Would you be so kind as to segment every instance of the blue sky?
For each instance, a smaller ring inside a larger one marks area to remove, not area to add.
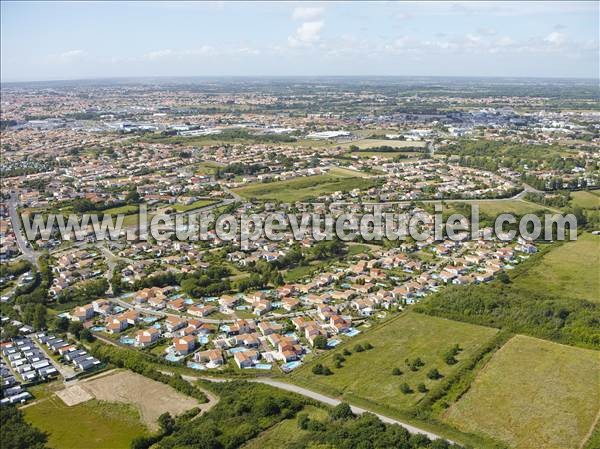
[[[21,2],[3,1],[1,7],[2,81],[65,79],[132,76],[378,75],[489,76],[599,77],[599,2],[330,2],[315,3],[271,2]]]

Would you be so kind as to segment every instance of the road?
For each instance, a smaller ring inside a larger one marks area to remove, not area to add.
[[[24,236],[21,227],[21,221],[19,218],[17,210],[17,193],[11,192],[8,204],[9,213],[17,244],[21,252],[26,259],[38,267],[38,260],[37,262],[38,255],[31,247]]]
[[[57,370],[61,375],[66,383],[69,380],[75,377],[78,373],[72,368],[61,364],[57,362],[50,356],[46,350],[43,345],[42,345],[35,339],[33,335],[29,335],[30,338],[34,343],[47,357],[50,362]]]
[[[296,393],[331,406],[336,406],[343,402],[341,400],[329,397],[302,387],[281,381],[268,378],[255,378],[251,379],[245,379],[251,382],[262,383],[277,388]],[[432,440],[439,439],[445,439],[451,443],[455,443],[454,442],[431,432],[406,423],[402,421],[385,416],[368,410],[363,408],[351,405],[352,412],[358,415],[365,413],[370,413],[375,415],[383,422],[390,424],[397,424],[404,428],[411,434],[421,434],[426,436]],[[201,379],[212,382],[226,382],[233,379],[200,376],[198,377],[186,375],[182,375],[183,379],[192,383],[197,380]],[[167,371],[160,371],[166,374],[173,374]]]

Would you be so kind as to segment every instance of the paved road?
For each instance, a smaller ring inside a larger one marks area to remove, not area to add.
[[[296,393],[310,398],[317,401],[333,406],[339,405],[342,401],[334,398],[329,397],[302,387],[281,381],[268,378],[245,379],[252,382],[262,383],[277,388]],[[375,415],[382,421],[389,424],[397,424],[406,429],[409,433],[416,434],[422,434],[433,440],[436,439],[444,438],[436,434],[395,419],[373,412],[363,408],[351,405],[352,412],[359,415],[365,413],[371,413]],[[218,378],[202,376],[197,377],[185,375],[181,377],[189,382],[201,379],[213,382],[226,382],[232,380],[225,378]],[[451,444],[454,441],[448,440]],[[169,374],[167,371],[165,374]]]
[[[37,266],[37,253],[34,251],[26,240],[21,228],[21,222],[18,215],[17,208],[17,197],[15,193],[11,192],[8,204],[8,208],[12,226],[14,231],[17,243],[21,252],[26,259]]]
[[[265,384],[299,394],[332,406],[336,406],[343,401],[336,399],[312,391],[305,388],[268,378],[257,378],[250,381]],[[374,414],[382,421],[389,424],[396,424],[402,426],[411,433],[416,434],[422,434],[433,440],[435,439],[442,438],[436,434],[392,418],[376,413],[375,413],[363,408],[351,405],[352,412],[359,415],[367,412]]]
[[[34,335],[29,335],[30,338],[38,348],[42,350],[43,353],[47,355],[47,357],[50,362],[57,370],[62,376],[65,382],[66,382],[74,377],[78,374],[73,368],[63,365],[57,362],[50,356],[45,347],[38,342],[33,336]]]

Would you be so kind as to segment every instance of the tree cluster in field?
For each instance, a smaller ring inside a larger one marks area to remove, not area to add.
[[[0,407],[0,440],[2,449],[48,449],[47,442],[47,434],[29,424],[25,420],[22,412],[13,405]]]
[[[459,446],[451,445],[443,439],[431,440],[423,434],[411,434],[404,428],[395,424],[385,424],[375,415],[368,412],[356,417],[348,403],[342,403],[330,410],[328,418],[322,419],[311,419],[307,413],[299,412],[297,419],[298,427],[305,432],[304,436],[291,443],[286,449],[303,449],[308,448],[331,449],[337,448],[352,449],[438,449],[459,448]]]
[[[443,292],[431,295],[423,300],[414,310],[433,315],[476,324],[501,328],[511,332],[521,333],[562,343],[583,347],[600,348],[600,332],[597,327],[600,320],[600,306],[591,301],[553,296],[549,296],[544,292],[528,291],[526,295],[512,284],[494,283],[463,286],[452,286],[445,288]]]
[[[90,280],[78,283],[74,286],[66,288],[60,292],[57,298],[57,301],[62,304],[69,303],[85,303],[104,296],[109,287],[109,283],[104,277],[96,279]]]
[[[261,384],[238,381],[204,384],[219,396],[219,401],[210,411],[195,419],[163,419],[164,423],[161,427],[169,432],[145,443],[141,438],[132,449],[146,449],[154,444],[160,449],[232,449],[241,447],[246,442],[284,419],[293,418],[302,408],[305,401],[296,395]]]

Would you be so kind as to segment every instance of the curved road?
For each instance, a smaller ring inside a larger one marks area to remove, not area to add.
[[[344,401],[323,395],[299,386],[268,378],[257,378],[250,381],[266,384],[281,389],[299,394],[329,405],[334,406],[338,405]],[[379,414],[357,406],[350,405],[352,412],[359,415],[366,413],[372,413],[382,421],[389,424],[396,424],[406,429],[409,433],[416,434],[423,434],[432,440],[437,439],[444,438],[436,434],[395,419]],[[451,443],[455,443],[452,441],[447,439]]]
[[[251,379],[242,379],[252,382],[262,383],[270,386],[292,392],[315,400],[331,406],[336,406],[344,401],[329,397],[302,387],[282,381],[269,378],[253,378]],[[350,405],[352,412],[358,415],[365,413],[370,413],[375,415],[383,422],[390,424],[397,424],[404,428],[411,434],[421,434],[427,436],[430,440],[443,439],[455,445],[453,441],[426,430],[417,427],[396,419],[356,406]],[[204,376],[198,377],[184,375],[181,377],[190,382],[201,379],[213,382],[226,382],[233,379],[208,377]]]

